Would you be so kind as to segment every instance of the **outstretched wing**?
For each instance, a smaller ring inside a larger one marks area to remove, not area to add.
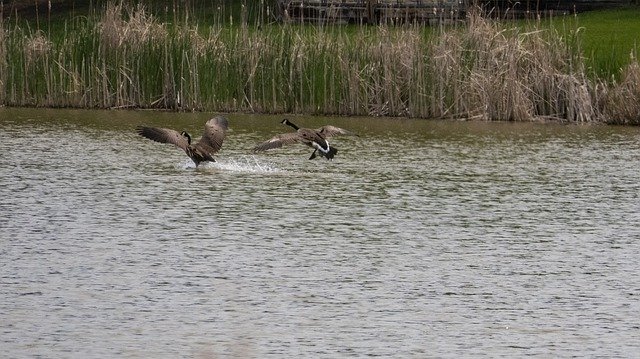
[[[326,126],[321,127],[315,130],[319,133],[325,138],[331,137],[337,135],[355,135],[355,133],[349,131],[341,128],[329,125],[324,125]]]
[[[142,136],[157,142],[166,143],[172,144],[184,150],[188,147],[188,139],[175,130],[171,129],[140,126],[136,128],[137,133]]]
[[[272,149],[279,148],[285,145],[293,144],[299,142],[301,139],[297,132],[288,133],[277,135],[267,141],[257,145],[253,149],[254,152],[258,152]]]
[[[217,116],[206,122],[204,132],[202,137],[199,141],[197,145],[199,147],[204,147],[208,153],[214,153],[220,150],[228,128],[228,122],[226,118],[219,116]]]
[[[323,151],[328,151],[329,147],[329,144],[325,137],[319,132],[315,130],[305,129],[301,129],[297,131],[304,143],[305,143],[312,147],[317,148],[316,145],[320,147]]]

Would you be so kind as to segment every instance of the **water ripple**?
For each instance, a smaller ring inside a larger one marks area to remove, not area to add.
[[[341,149],[334,161],[308,160],[309,148],[293,146],[254,156],[249,150],[257,143],[281,131],[276,117],[230,116],[231,132],[216,162],[197,168],[181,151],[136,137],[135,124],[152,121],[147,113],[126,113],[130,120],[110,122],[111,112],[0,109],[0,142],[0,227],[2,231],[0,251],[0,342],[7,357],[125,357],[303,357],[379,356],[388,357],[559,357],[582,356],[631,357],[639,350],[638,335],[639,246],[640,190],[635,164],[640,158],[640,130],[621,127],[475,123],[347,118],[332,119],[332,123],[360,133],[358,138],[337,138],[331,142]],[[200,129],[192,114],[152,114],[168,126]],[[304,118],[312,126],[323,125],[322,118]]]

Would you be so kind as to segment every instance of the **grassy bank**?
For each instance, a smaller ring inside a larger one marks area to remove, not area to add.
[[[640,124],[640,69],[636,60],[602,53],[584,37],[592,31],[582,24],[582,18],[533,20],[518,24],[490,22],[477,13],[471,14],[465,24],[440,28],[375,26],[299,25],[271,23],[272,15],[268,6],[250,9],[242,6],[233,9],[238,15],[212,11],[210,16],[195,15],[198,11],[173,11],[167,6],[161,9],[110,3],[88,11],[89,15],[44,20],[39,16],[38,25],[14,19],[0,23],[0,103],[10,106],[82,107],[87,108],[162,108],[178,110],[239,111],[356,115],[405,116],[428,118],[468,118],[517,121],[555,119],[565,121]],[[622,53],[633,47],[634,38],[624,38],[616,48]],[[618,26],[638,26],[632,18]],[[610,61],[596,60],[612,56]],[[636,15],[638,10],[625,10]]]
[[[548,24],[561,34],[573,31],[579,31],[580,50],[584,57],[589,70],[597,77],[603,78],[620,76],[621,70],[629,64],[630,55],[639,53],[640,47],[640,7],[633,8],[597,11],[555,18]]]

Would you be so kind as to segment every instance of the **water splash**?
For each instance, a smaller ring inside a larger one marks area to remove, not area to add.
[[[190,169],[188,170],[196,169],[196,165],[195,164],[191,159],[187,158],[180,162],[175,164],[175,169],[180,170],[185,170]]]
[[[206,165],[211,167],[229,171],[258,173],[271,173],[282,171],[270,163],[265,163],[252,156],[241,156],[243,157],[226,159],[213,163],[209,163]]]
[[[231,158],[219,159],[215,162],[206,162],[201,164],[198,169],[211,170],[216,170],[237,172],[256,173],[276,173],[282,171],[270,163],[265,163],[252,156],[243,156],[239,158]],[[196,169],[195,163],[189,159],[188,159],[176,165],[176,168],[181,169]]]

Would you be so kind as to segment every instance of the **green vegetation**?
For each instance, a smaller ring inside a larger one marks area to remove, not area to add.
[[[589,12],[563,17],[553,18],[550,23],[559,33],[565,35],[578,31],[581,44],[581,50],[592,76],[603,78],[621,76],[621,71],[629,64],[631,56],[638,57],[640,44],[640,7],[631,7],[633,8]]]
[[[613,55],[598,47],[591,36],[603,36],[594,24],[599,24],[595,15],[528,21],[521,23],[497,23],[472,12],[467,23],[448,27],[426,28],[418,25],[380,26],[299,25],[275,23],[272,8],[259,1],[248,7],[238,2],[214,2],[209,6],[177,6],[178,2],[149,2],[145,6],[108,2],[81,12],[75,8],[71,17],[41,13],[27,20],[14,17],[0,20],[0,104],[15,106],[110,108],[158,108],[178,110],[239,111],[358,115],[408,116],[426,118],[473,118],[493,120],[523,121],[550,119],[566,121],[640,124],[640,65],[628,55],[639,35],[608,34],[621,42],[605,41],[616,50]],[[637,8],[620,12],[630,17],[602,14],[620,19],[619,28],[637,28]]]

